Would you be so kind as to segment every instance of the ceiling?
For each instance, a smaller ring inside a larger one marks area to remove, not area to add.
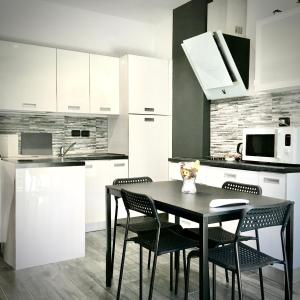
[[[191,0],[42,0],[45,1],[60,4],[68,6],[82,9],[101,13],[138,21],[153,23],[158,22],[168,15],[175,8],[181,5],[190,1]]]

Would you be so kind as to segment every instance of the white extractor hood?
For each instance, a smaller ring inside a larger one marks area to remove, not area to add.
[[[215,32],[207,32],[183,41],[182,46],[185,53],[202,88],[208,100],[213,100],[217,99],[247,96],[248,92],[247,93],[249,74],[249,58],[250,40],[243,38],[224,34],[220,31]]]

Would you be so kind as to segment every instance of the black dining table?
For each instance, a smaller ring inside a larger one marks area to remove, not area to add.
[[[157,209],[167,213],[175,215],[178,218],[184,218],[199,224],[200,235],[199,246],[200,251],[199,268],[199,299],[204,300],[208,300],[210,296],[209,289],[209,273],[208,250],[208,224],[239,219],[243,210],[246,205],[215,208],[210,208],[210,202],[214,199],[249,199],[248,207],[272,206],[289,200],[286,200],[251,194],[227,190],[200,184],[196,184],[197,190],[196,194],[186,194],[181,192],[182,185],[182,181],[163,181],[160,182],[118,185],[112,185],[106,186],[106,239],[107,243],[106,256],[106,286],[110,288],[112,281],[112,257],[111,234],[111,195],[121,197],[120,189],[125,189],[129,191],[149,195],[154,201]],[[292,210],[286,233],[286,245],[290,286],[293,286],[293,229],[294,224],[293,219],[294,212]],[[288,299],[287,289],[285,289],[285,299]]]

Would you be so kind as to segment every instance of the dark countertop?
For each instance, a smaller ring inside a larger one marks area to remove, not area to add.
[[[202,165],[206,165],[208,166],[226,168],[246,170],[253,171],[259,171],[279,173],[296,173],[300,172],[300,165],[296,165],[274,164],[268,163],[246,162],[235,162],[237,161],[231,162],[219,160],[211,160],[199,158],[189,158],[175,157],[173,158],[169,158],[169,162],[193,161],[198,159]]]
[[[85,166],[85,161],[90,160],[100,160],[123,159],[128,159],[127,155],[111,153],[95,153],[93,154],[88,154],[72,155],[62,158],[55,157],[41,158],[15,158],[17,159],[9,158],[3,158],[3,160],[15,164],[17,168],[31,168],[54,167],[77,166]]]

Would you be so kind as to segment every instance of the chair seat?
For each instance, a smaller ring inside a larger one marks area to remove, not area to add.
[[[160,234],[158,249],[158,255],[162,255],[162,254],[174,252],[186,249],[193,248],[198,246],[198,242],[192,239],[187,238],[182,235],[182,228],[176,227],[171,228],[162,228]],[[146,231],[142,232],[139,232],[137,237],[131,238],[130,240],[135,242],[139,244],[150,251],[154,251],[155,247],[155,243],[157,231]]]
[[[213,248],[217,246],[232,243],[234,242],[235,235],[232,233],[227,231],[221,227],[219,226],[215,226],[217,227],[209,227],[208,230],[208,238],[209,248]],[[190,238],[192,238],[196,240],[199,240],[200,233],[199,232],[199,228],[188,228],[184,229],[184,235]],[[240,241],[244,241],[251,240],[254,238],[250,236],[240,236]]]
[[[246,245],[240,242],[238,245],[239,258],[240,262],[240,267],[241,271],[248,271],[257,269],[268,265],[272,265],[275,263],[282,263],[282,261],[277,259]],[[208,257],[209,261],[224,268],[228,269],[232,271],[237,271],[234,252],[234,244],[230,244],[225,246],[209,249]]]

